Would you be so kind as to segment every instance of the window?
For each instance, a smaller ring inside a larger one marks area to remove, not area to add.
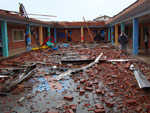
[[[13,42],[22,41],[24,41],[25,37],[24,34],[24,30],[22,29],[13,29],[12,32]]]

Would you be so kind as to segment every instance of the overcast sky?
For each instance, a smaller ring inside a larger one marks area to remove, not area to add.
[[[52,17],[48,19],[43,19],[46,21],[83,21],[83,17],[85,17],[86,20],[92,20],[97,17],[101,15],[105,15],[112,16],[116,15],[118,13],[133,3],[138,0],[0,0],[0,9],[8,10],[13,11],[19,11],[19,2],[24,4],[22,5],[24,5],[27,12],[27,13],[34,14],[41,14],[54,15],[58,17],[56,18]],[[48,18],[46,17],[37,17],[33,16],[36,18]]]

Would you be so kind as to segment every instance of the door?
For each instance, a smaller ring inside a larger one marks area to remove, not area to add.
[[[138,37],[138,41],[139,49],[141,48],[141,26],[139,29]]]
[[[103,30],[101,30],[101,37],[104,42],[105,39],[105,31]]]
[[[2,38],[1,31],[1,27],[0,30],[0,56],[3,56],[2,43]]]
[[[67,39],[68,41],[72,41],[71,36],[71,30],[68,30],[67,33],[68,34],[70,35],[67,35]]]

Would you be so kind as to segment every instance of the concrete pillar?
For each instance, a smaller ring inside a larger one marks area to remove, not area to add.
[[[138,55],[138,18],[133,18],[133,55]]]
[[[118,24],[116,24],[115,27],[115,46],[118,46]]]
[[[27,45],[27,50],[29,50],[30,52],[31,48],[31,32],[30,25],[27,24],[26,27],[26,45],[27,43],[26,47]]]
[[[109,26],[108,29],[108,41],[111,41],[111,30]]]
[[[54,32],[55,44],[57,41],[57,33],[56,28],[54,28]]]
[[[114,28],[115,27],[111,26],[111,43],[114,44]]]
[[[4,57],[8,57],[9,56],[8,45],[8,41],[7,28],[7,21],[3,21],[1,24],[1,28],[2,40],[3,51],[3,55]]]
[[[123,21],[121,24],[121,32],[125,32],[125,25]]]
[[[47,27],[47,37],[50,37],[51,36],[50,27]]]
[[[83,27],[81,27],[81,42],[84,42],[83,31]]]
[[[42,26],[39,26],[39,40],[41,46],[43,43],[43,33]]]

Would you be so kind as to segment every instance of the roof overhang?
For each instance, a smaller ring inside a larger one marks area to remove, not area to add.
[[[133,4],[129,7],[127,8],[123,11],[117,15],[106,22],[106,25],[113,25],[118,24],[122,22],[125,22],[134,18],[137,18],[144,15],[149,14],[150,14],[150,0],[139,0]]]
[[[9,16],[1,15],[0,16],[0,21],[8,21],[6,22],[10,23],[14,24],[13,23],[15,24],[19,24],[23,25],[24,23],[24,25],[28,24],[28,23],[25,18],[17,18]],[[44,23],[42,23],[31,21],[31,25],[36,26],[50,27],[54,27],[52,25]]]

